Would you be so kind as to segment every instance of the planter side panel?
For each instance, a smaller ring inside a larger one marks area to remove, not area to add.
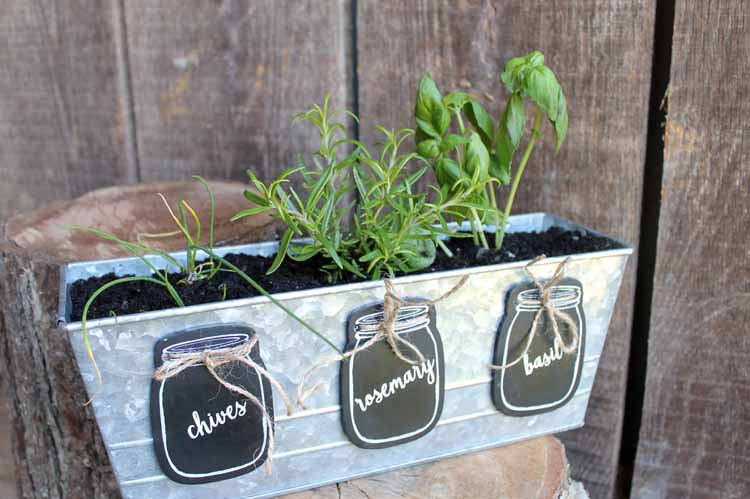
[[[490,396],[491,372],[485,367],[491,363],[497,328],[503,316],[506,295],[511,286],[527,279],[522,267],[473,273],[467,284],[447,300],[436,304],[437,324],[443,338],[446,362],[446,393],[444,410],[437,427],[423,438],[406,444],[382,450],[363,450],[352,445],[342,431],[339,413],[339,366],[335,364],[319,373],[328,386],[309,400],[308,410],[277,418],[277,442],[272,476],[260,471],[214,484],[185,486],[169,481],[160,471],[155,460],[149,422],[149,382],[153,370],[151,352],[155,341],[163,335],[192,326],[222,323],[244,323],[256,329],[267,367],[291,394],[311,365],[332,355],[331,350],[271,303],[259,301],[241,306],[92,328],[92,345],[105,379],[104,387],[97,387],[92,367],[86,357],[79,330],[70,332],[88,388],[97,394],[93,405],[125,497],[132,498],[158,497],[227,498],[265,497],[286,491],[299,490],[568,429],[582,426],[590,393],[626,261],[625,255],[573,260],[567,273],[583,281],[588,334],[582,379],[574,398],[565,406],[548,414],[518,418],[504,416],[495,409]],[[285,304],[342,348],[345,343],[345,323],[349,312],[363,305],[381,301],[384,292],[381,282],[368,287],[286,300]],[[445,277],[397,285],[402,296],[432,298],[449,290],[459,277]],[[549,278],[557,264],[554,260],[538,266],[537,274]],[[279,397],[275,397],[277,415],[285,414]]]

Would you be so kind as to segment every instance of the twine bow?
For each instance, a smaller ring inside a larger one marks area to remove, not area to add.
[[[291,415],[293,411],[293,406],[282,385],[272,377],[268,371],[249,357],[249,355],[256,345],[258,340],[258,336],[253,336],[248,342],[236,347],[193,352],[175,353],[169,353],[167,359],[154,373],[153,378],[157,381],[163,381],[176,376],[187,369],[195,366],[204,365],[213,378],[225,388],[246,398],[261,411],[268,431],[268,455],[266,463],[267,472],[272,473],[272,456],[274,445],[274,433],[271,418],[262,402],[253,394],[241,386],[230,382],[219,372],[222,367],[235,363],[242,363],[255,370],[268,380],[281,396],[286,406],[287,414]]]
[[[498,366],[493,364],[488,367],[493,370],[503,370],[518,364],[528,352],[538,330],[538,326],[542,315],[546,314],[553,330],[557,342],[564,353],[569,354],[575,352],[578,346],[579,337],[577,324],[566,314],[555,307],[551,298],[551,290],[559,284],[564,275],[565,269],[570,260],[570,256],[561,262],[556,269],[551,279],[542,283],[531,270],[532,266],[545,259],[546,255],[540,255],[526,265],[525,270],[532,280],[539,291],[540,306],[535,315],[523,350],[514,361]],[[558,321],[562,321],[568,326],[571,340],[567,343],[560,332]]]
[[[396,357],[408,364],[417,365],[425,361],[424,356],[416,346],[394,331],[394,326],[398,318],[402,305],[433,305],[446,299],[463,287],[468,280],[469,276],[465,274],[450,290],[435,299],[426,301],[408,300],[400,297],[396,291],[392,281],[388,278],[384,279],[385,290],[383,302],[383,319],[375,335],[360,346],[334,357],[328,357],[316,363],[304,374],[297,391],[297,403],[300,407],[305,408],[304,402],[313,394],[326,385],[320,381],[310,388],[305,388],[312,375],[321,369],[337,362],[347,360],[385,338]],[[405,355],[399,345],[406,347],[416,355],[416,360]]]

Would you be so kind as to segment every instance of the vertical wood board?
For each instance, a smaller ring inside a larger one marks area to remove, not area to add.
[[[91,3],[80,0],[5,0],[0,11],[0,154],[0,221],[12,213],[35,208],[49,201],[71,197],[103,185],[134,182],[137,178],[135,160],[130,153],[128,100],[122,66],[118,0]]]
[[[647,381],[632,497],[731,498],[747,497],[750,493],[750,457],[747,448],[750,420],[748,380],[750,376],[750,337],[747,332],[750,321],[750,254],[747,247],[750,230],[750,132],[748,125],[750,84],[750,18],[746,2],[706,2],[676,3],[668,117],[666,122],[662,198],[650,328]]]
[[[547,64],[560,76],[569,103],[570,127],[568,140],[556,158],[548,137],[536,151],[520,187],[514,212],[548,210],[638,245],[655,5],[652,1],[624,2],[615,0],[510,2],[422,1],[406,2],[358,1],[357,31],[359,96],[362,140],[371,145],[379,138],[376,123],[390,128],[413,127],[413,104],[419,79],[425,71],[431,72],[443,92],[462,89],[483,98],[493,116],[498,116],[507,95],[498,79],[504,63],[511,57],[537,49],[547,54]],[[563,436],[571,459],[573,475],[582,479],[594,497],[609,497],[613,492],[619,454],[631,326],[635,262],[632,261],[625,279],[591,400],[586,427]]]
[[[327,93],[332,94],[332,104],[343,107],[352,101],[350,52],[351,30],[351,10],[349,2],[342,0],[225,1],[216,2],[173,0],[158,2],[135,0],[126,3],[126,15],[137,128],[136,133],[143,180],[183,179],[195,174],[226,179],[246,179],[245,170],[251,167],[263,180],[269,180],[285,169],[295,165],[297,153],[316,150],[318,143],[316,132],[309,124],[291,124],[292,116],[323,100]]]

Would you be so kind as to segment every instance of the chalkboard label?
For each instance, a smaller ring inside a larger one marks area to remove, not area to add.
[[[580,281],[570,278],[563,278],[558,285],[553,286],[550,291],[551,304],[560,312],[565,314],[576,324],[579,337],[577,350],[565,354],[561,349],[546,312],[542,311],[535,336],[529,349],[520,362],[508,368],[494,371],[492,386],[493,401],[498,409],[505,414],[513,416],[523,416],[549,412],[566,404],[574,395],[580,380],[584,356],[585,338],[585,319],[582,306],[583,291]],[[517,359],[526,346],[533,321],[541,306],[539,289],[532,283],[517,286],[509,293],[504,317],[497,337],[494,364],[505,365]],[[570,342],[570,326],[558,318],[558,328],[565,341]]]
[[[431,431],[439,419],[442,411],[444,395],[444,371],[442,342],[436,326],[434,306],[426,305],[402,306],[394,326],[394,332],[419,349],[424,358],[423,362],[412,364],[405,362],[397,357],[385,339],[354,355],[342,364],[341,377],[341,393],[342,421],[345,432],[353,443],[359,447],[373,449],[397,445],[417,439]],[[355,312],[349,319],[347,327],[348,339],[347,350],[359,348],[377,333],[383,318],[382,306],[371,306]],[[418,356],[407,346],[399,343],[400,350],[407,358],[419,360]]]
[[[196,484],[222,480],[247,473],[261,466],[268,456],[269,427],[260,408],[251,401],[223,387],[209,372],[203,363],[199,363],[162,382],[153,380],[151,387],[151,418],[155,449],[159,465],[166,476],[179,483]],[[168,336],[158,341],[155,346],[155,368],[161,366],[164,361],[182,354],[239,347],[252,339],[254,331],[247,327],[235,325],[221,325],[188,330]],[[267,414],[273,419],[272,389],[269,383],[255,368],[237,362],[218,369],[219,374],[228,382],[243,388],[257,397],[265,406]],[[264,368],[260,353],[260,347],[257,343],[249,355],[250,359]]]

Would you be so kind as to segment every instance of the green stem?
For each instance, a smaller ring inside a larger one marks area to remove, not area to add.
[[[476,222],[476,225],[472,224],[474,226],[477,233],[481,241],[482,247],[487,250],[489,247],[486,237],[484,233],[484,229],[482,221],[481,221],[475,208],[471,208],[471,212],[473,217]]]
[[[255,289],[283,311],[313,333],[344,358],[344,354],[334,343],[319,332],[312,326],[289,309],[271,295],[259,284],[240,269],[225,259],[214,253],[211,249],[199,246],[196,246],[196,248],[206,253],[226,266],[242,278]]]
[[[516,172],[505,208],[502,223],[502,227],[499,231],[499,235],[496,239],[496,249],[500,249],[504,238],[508,218],[509,218],[512,206],[522,175],[527,164],[540,132],[542,117],[542,112],[541,108],[537,106],[534,126],[529,142]]]
[[[495,228],[495,238],[496,248],[500,247],[498,243],[499,234],[500,228],[500,218],[498,213],[496,195],[494,186],[492,182],[490,182],[487,187],[489,189],[490,199],[491,204],[493,211],[493,220]]]
[[[93,292],[84,306],[81,319],[83,340],[87,354],[91,360],[100,384],[102,383],[102,376],[95,359],[93,351],[90,344],[87,325],[87,319],[90,308],[99,295],[108,289],[119,284],[136,281],[143,281],[150,282],[169,287],[163,282],[154,278],[143,276],[129,276],[116,279],[103,285]],[[178,295],[173,295],[179,307],[185,305]]]

